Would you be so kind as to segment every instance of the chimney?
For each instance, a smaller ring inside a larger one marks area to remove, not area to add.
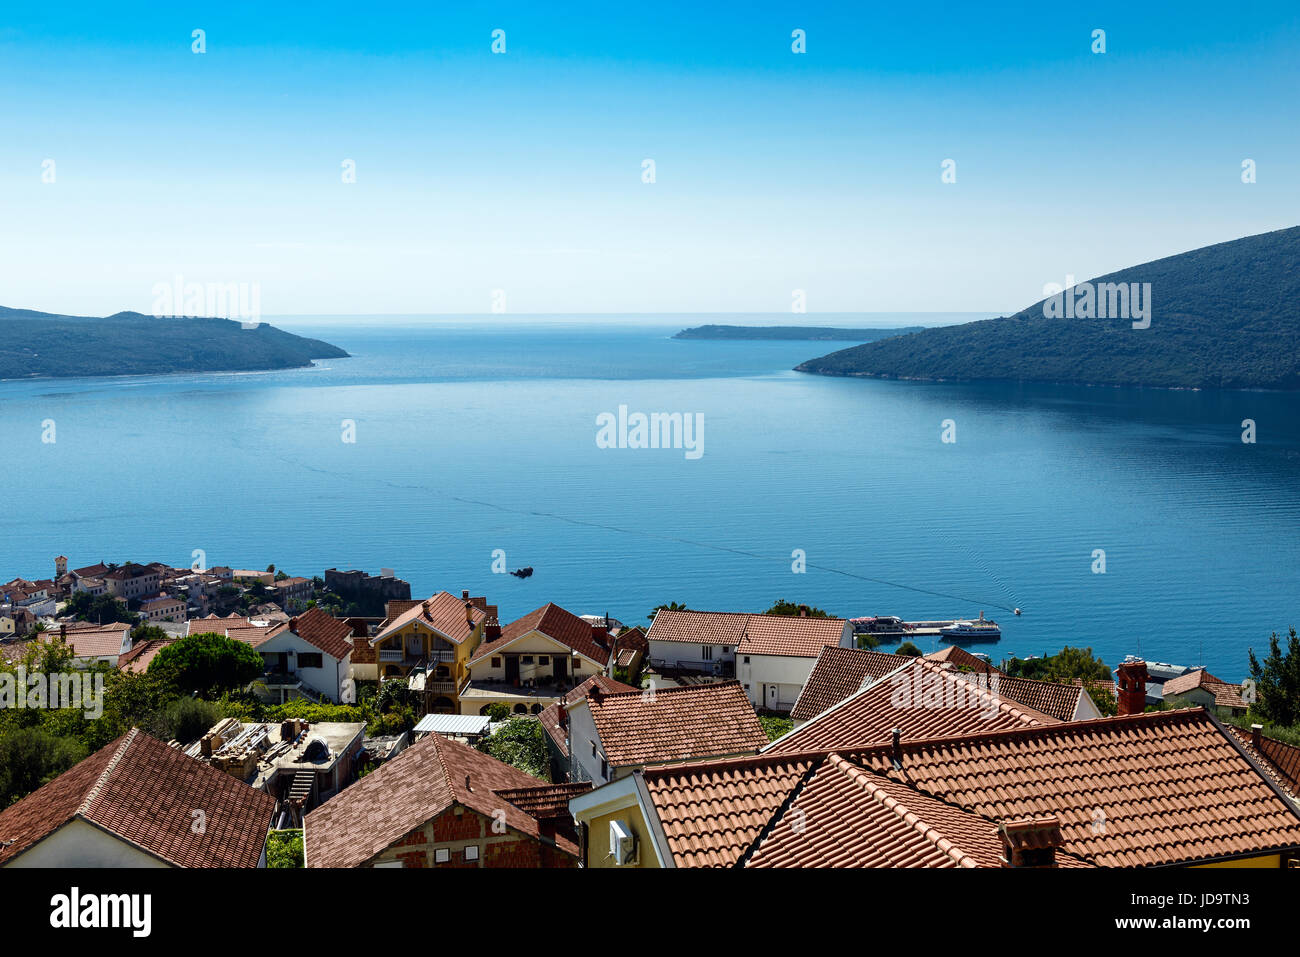
[[[462,598],[464,602],[468,603],[470,599],[469,591],[467,589],[462,591]]]
[[[894,769],[902,769],[901,729],[895,727],[891,733],[891,759]]]
[[[568,720],[566,704],[562,698],[558,704],[558,723],[561,728],[568,728]]]
[[[999,822],[998,832],[1003,848],[1003,861],[1005,866],[1016,868],[1049,868],[1056,867],[1055,855],[1056,849],[1064,845],[1058,818],[1054,816],[1039,818],[1028,818]]]
[[[1251,724],[1251,743],[1253,748],[1257,750],[1261,747],[1263,725],[1259,724]]]
[[[804,618],[808,617],[810,610],[809,606],[805,604],[798,605],[799,617]]]
[[[1145,685],[1147,678],[1147,669],[1145,661],[1135,661],[1122,663],[1116,668],[1118,715],[1126,715],[1143,714],[1146,703]]]
[[[466,790],[472,792],[471,779],[469,774],[466,774],[465,779],[465,786]]]
[[[610,638],[607,627],[599,623],[594,623],[591,625],[592,633],[592,637],[598,646],[608,649],[610,646]]]
[[[489,618],[485,626],[484,637],[485,641],[491,641],[501,637],[501,627],[497,618],[494,616]]]
[[[59,639],[60,643],[66,643],[67,626],[66,622],[60,622]]]

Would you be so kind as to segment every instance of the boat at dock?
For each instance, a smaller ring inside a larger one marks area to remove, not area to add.
[[[996,622],[985,619],[981,610],[978,620],[957,620],[939,629],[939,635],[954,642],[971,641],[995,641],[1000,639],[1001,633],[1000,628]]]

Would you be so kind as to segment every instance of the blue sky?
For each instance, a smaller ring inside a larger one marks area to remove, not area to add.
[[[569,5],[561,15],[530,4],[373,4],[95,4],[9,5],[0,31],[0,304],[81,313],[151,308],[156,282],[258,283],[265,314],[489,312],[493,290],[504,289],[509,312],[784,312],[800,288],[810,311],[1013,311],[1039,298],[1045,285],[1300,221],[1300,7],[1276,2],[1242,8],[1195,3],[1050,9],[1045,4],[879,5],[723,4]],[[790,32],[806,30],[807,54],[792,54]],[[1240,182],[1244,158],[1257,161],[1257,183]],[[492,30],[506,30],[506,54],[491,53]],[[191,52],[193,29],[206,30],[207,53]],[[1091,53],[1092,30],[1106,30],[1106,53]],[[956,160],[957,182],[941,183],[943,160]],[[341,163],[356,161],[357,182],[341,183]],[[642,160],[655,160],[656,183],[642,183]],[[41,182],[44,160],[55,160],[55,182]]]

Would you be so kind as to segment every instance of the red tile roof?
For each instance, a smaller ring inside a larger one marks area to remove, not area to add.
[[[590,691],[585,699],[599,735],[601,749],[612,768],[757,751],[768,740],[745,693],[737,680],[701,685],[607,694]]]
[[[675,610],[663,609],[656,613],[647,636],[647,640],[735,646],[737,654],[790,656],[816,658],[824,646],[840,644],[847,623],[844,619]]]
[[[1063,721],[1074,720],[1081,698],[1086,692],[1081,685],[1036,680],[1008,676],[995,672],[987,685],[998,695]]]
[[[501,798],[539,820],[561,817],[571,824],[572,820],[569,810],[568,801],[593,789],[593,782],[574,782],[576,783],[544,784],[521,788],[501,789],[496,792]]]
[[[1058,817],[1067,853],[1096,865],[1120,867],[1183,863],[1300,846],[1300,813],[1247,760],[1236,740],[1201,708],[1024,728],[926,741],[902,740],[901,770],[894,768],[890,746],[878,747],[850,756],[856,763],[942,801],[995,821],[1052,813]]]
[[[1300,747],[1262,735],[1258,749],[1252,743],[1252,731],[1228,725],[1228,729],[1291,796],[1300,800]]]
[[[130,673],[139,674],[145,673],[153,660],[162,649],[175,642],[178,638],[167,638],[159,639],[155,638],[140,642],[136,642],[128,653],[119,657],[118,662],[119,670]]]
[[[426,822],[458,804],[491,818],[497,813],[509,829],[535,839],[542,835],[538,819],[503,798],[499,792],[530,790],[545,783],[487,755],[437,734],[430,734],[305,816],[304,826],[306,860],[309,867],[356,867],[364,864]],[[567,838],[556,836],[556,847],[576,857],[577,849]]]
[[[189,619],[187,623],[187,635],[216,634],[249,644],[254,647],[288,629],[288,621],[269,622],[260,626],[254,620],[232,613],[224,618],[213,614],[197,619]]]
[[[335,659],[344,660],[351,654],[353,646],[349,639],[353,628],[345,621],[335,618],[319,608],[312,608],[290,620],[289,628],[302,639]]]
[[[426,600],[412,604],[398,615],[383,622],[370,642],[371,646],[414,621],[418,620],[455,644],[462,644],[488,618],[488,612],[471,603],[467,611],[465,599],[455,597],[444,590]]]
[[[631,686],[604,675],[595,675],[587,679],[565,694],[562,700],[566,707],[586,696],[593,687],[598,687],[602,692],[613,693],[639,690]],[[562,755],[568,757],[567,734],[559,723],[560,702],[556,702],[541,711],[537,718],[545,731],[555,744]]]
[[[65,641],[76,657],[92,658],[99,657],[111,657],[115,659],[119,656],[127,633],[131,630],[131,625],[124,623],[113,623],[101,626],[90,623],[75,623],[78,627],[67,627]],[[51,631],[46,634],[57,637],[59,632]]]
[[[273,798],[137,730],[133,729],[0,814],[0,865],[8,862],[77,817],[177,867],[255,867],[261,856],[275,803]],[[194,833],[195,810],[204,812],[202,833]]]
[[[548,603],[503,627],[499,638],[481,645],[469,660],[470,664],[500,652],[513,642],[532,632],[537,631],[593,661],[603,665],[607,664],[609,657],[609,647],[596,643],[592,624],[553,603]]]
[[[1055,718],[998,695],[983,684],[981,677],[959,672],[919,657],[901,670],[855,694],[776,741],[765,750],[786,754],[802,750],[828,750],[863,746],[889,740],[893,728],[899,728],[907,739],[972,733],[986,730],[1058,723]]]
[[[670,853],[679,867],[734,867],[785,803],[789,796],[814,766],[818,758],[805,755],[783,755],[703,762],[639,770],[664,833]]]
[[[947,661],[958,667],[982,672],[988,670],[997,673],[1003,673],[997,668],[992,666],[990,662],[959,646],[953,645],[923,656],[930,660],[942,662]]]
[[[964,868],[1002,866],[1003,849],[995,824],[970,812],[945,804],[886,777],[867,771],[834,753],[818,765],[817,769],[746,862],[750,867],[897,867]]]
[[[1167,698],[1182,695],[1198,688],[1205,690],[1213,694],[1217,706],[1244,711],[1248,709],[1248,705],[1240,696],[1240,686],[1232,684],[1214,676],[1204,669],[1198,669],[1165,682],[1163,686],[1162,695]]]
[[[864,679],[878,680],[893,671],[910,663],[913,658],[867,650],[826,646],[822,650],[790,716],[796,721],[806,721],[861,689]]]
[[[1300,848],[1300,811],[1248,759],[1231,735],[1201,708],[901,742],[898,753],[888,744],[857,751],[770,753],[751,758],[709,761],[638,770],[676,866],[1000,866],[1002,856],[996,826],[1050,818],[1058,867],[1173,865]]]

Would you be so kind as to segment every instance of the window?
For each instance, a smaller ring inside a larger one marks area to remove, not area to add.
[[[521,660],[522,664],[526,664],[530,665],[533,664],[533,655],[522,655]]]
[[[572,659],[573,663],[573,669],[575,672],[580,669],[581,665],[581,659],[575,657]]]
[[[479,860],[479,847],[476,845],[469,845],[464,848],[464,860],[468,862]]]
[[[298,668],[316,668],[318,669],[323,667],[323,657],[321,653],[303,653],[299,652],[297,656]]]
[[[450,859],[450,848],[436,848],[434,852],[434,864],[449,863]]]
[[[702,647],[702,660],[707,661],[711,661],[713,657],[713,650],[711,646],[706,645]]]
[[[594,741],[590,741],[591,753],[592,757],[595,757],[597,753],[596,745]]]
[[[609,771],[607,762],[605,759],[601,759],[601,776],[607,780],[609,777]]]
[[[498,656],[493,656],[491,659],[491,667],[495,669],[496,668],[500,668],[502,664],[502,659]]]
[[[544,666],[549,664],[550,660],[549,656],[543,656],[538,656],[538,664]]]
[[[744,660],[743,658],[745,664],[750,664],[750,656],[744,656]]]

